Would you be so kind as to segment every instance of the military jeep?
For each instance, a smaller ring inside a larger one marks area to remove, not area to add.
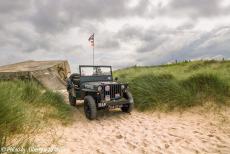
[[[128,84],[124,83],[119,83],[117,78],[113,79],[112,72],[112,66],[99,66],[83,65],[79,65],[79,74],[77,73],[72,74],[67,80],[67,88],[69,96],[69,102],[71,106],[76,106],[76,100],[84,100],[84,109],[85,115],[88,119],[92,120],[96,118],[98,110],[109,108],[120,108],[124,112],[131,112],[133,108],[134,104],[133,98],[131,94],[128,89]]]

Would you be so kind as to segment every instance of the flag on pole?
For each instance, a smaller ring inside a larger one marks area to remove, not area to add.
[[[94,47],[94,34],[93,34],[89,37],[88,41],[89,41],[91,46]]]

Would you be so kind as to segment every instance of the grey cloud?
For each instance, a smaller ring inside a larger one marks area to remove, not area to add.
[[[10,0],[0,0],[0,13],[3,14],[8,14],[9,12],[13,12],[22,11],[28,9],[28,5],[30,5],[30,0],[18,0],[14,1]]]
[[[108,39],[107,39],[101,42],[97,45],[95,46],[98,48],[106,49],[110,50],[111,49],[119,49],[120,47],[120,43],[118,42],[119,41],[111,38],[110,38]]]
[[[9,52],[1,51],[0,54],[1,54],[0,59],[0,65],[3,65],[15,63],[20,61],[24,60],[23,57],[17,55],[21,55],[21,52]]]
[[[26,24],[25,24],[19,23],[21,24],[17,24],[6,27],[6,25],[4,28],[0,29],[0,34],[2,34],[0,37],[1,41],[0,42],[1,46],[0,49],[4,49],[6,51],[17,51],[28,52],[32,52],[39,49],[44,49],[48,51],[50,48],[50,42],[48,38],[44,35],[42,35],[35,33],[31,27]]]
[[[127,5],[127,1],[119,0],[114,1],[106,0],[103,1],[99,0],[86,0],[83,2],[79,0],[70,0],[66,1],[63,1],[66,3],[63,3],[65,11],[66,10],[70,12],[72,16],[78,19],[79,17],[83,18],[94,19],[102,19],[110,17],[123,17],[129,15],[141,15],[145,12],[148,5],[148,0],[146,0],[140,1],[140,2],[136,7],[132,8],[128,8]]]
[[[170,60],[170,57],[174,59],[180,60],[191,59],[197,59],[214,57],[218,55],[220,55],[227,58],[230,57],[230,43],[229,45],[230,37],[230,27],[222,27],[206,33],[201,34],[199,38],[192,41],[187,45],[185,45],[179,50],[174,51],[169,54],[169,56],[168,60]]]
[[[186,30],[190,30],[194,28],[195,27],[195,23],[190,21],[178,27],[177,30],[183,30],[181,31]]]
[[[64,51],[70,55],[75,54],[75,53],[81,51],[79,52],[84,52],[84,47],[82,45],[78,44],[76,45],[65,47],[63,47],[62,51]]]
[[[152,52],[163,43],[167,40],[165,39],[159,38],[155,38],[157,39],[153,39],[148,41],[143,42],[141,46],[139,48],[138,47],[136,51],[141,53],[148,52]]]
[[[135,27],[126,25],[122,30],[120,30],[116,36],[119,39],[123,41],[128,41],[137,40],[141,42],[141,46],[137,47],[136,51],[141,53],[144,52],[150,52],[157,48],[158,47],[164,42],[168,40],[168,35],[169,37],[172,32],[162,31],[160,32],[156,30],[154,30],[155,27],[150,28],[148,29],[144,29],[140,27]]]
[[[37,1],[35,0],[26,0],[8,1],[0,0],[0,17],[1,21],[6,21],[6,22],[19,20],[31,23],[36,29],[40,33],[49,33],[53,34],[60,33],[72,27],[80,26],[87,21],[93,22],[95,23],[102,22],[106,19],[111,18],[122,18],[128,16],[140,16],[144,14],[148,5],[148,0],[139,1],[141,2],[137,6],[133,8],[129,8],[127,5],[127,1],[119,0],[114,1],[106,0],[103,1],[99,0],[87,0],[83,1],[79,0],[54,0],[56,1],[42,0]]]
[[[1,22],[0,27],[1,39],[0,44],[2,45],[0,49],[4,49],[6,51],[12,51],[33,52],[37,50],[45,50],[51,52],[50,50],[54,50],[53,45],[54,38],[57,34],[64,33],[72,27],[79,27],[82,31],[88,33],[89,31],[98,32],[97,23],[101,22],[105,19],[110,18],[123,18],[121,17],[136,15],[144,13],[146,6],[147,8],[148,1],[146,0],[140,2],[140,4],[133,8],[128,9],[126,1],[121,0],[115,1],[111,1],[107,0],[102,2],[99,0],[88,0],[84,1],[76,0],[60,0],[50,1],[44,0],[38,1],[28,0],[6,1],[0,0],[0,16]],[[106,40],[100,47],[107,48],[119,48],[120,45],[118,41],[112,40]],[[15,23],[17,23],[15,26],[17,30],[13,30],[6,28],[11,25]],[[28,27],[29,31],[19,28],[24,26],[25,23],[33,27]]]
[[[35,27],[40,33],[44,32],[55,33],[62,29],[61,28],[65,27],[64,24],[59,16],[59,11],[61,11],[61,7],[60,0],[54,1],[34,1],[34,3],[33,5],[35,9],[35,13],[28,17],[28,19]]]
[[[10,23],[26,20],[25,17],[31,14],[31,1],[29,0],[19,0],[15,1],[9,0],[0,0],[0,22],[1,20],[0,28],[1,28],[8,24],[12,24]]]
[[[91,20],[91,22],[103,22],[104,19],[113,18],[121,18],[127,16],[140,15],[144,14],[148,5],[148,0],[140,1],[139,5],[133,8],[128,8],[126,2],[122,0],[111,1],[107,0],[102,1],[100,0],[87,0],[83,1],[77,0],[58,0],[54,1],[35,1],[34,5],[36,12],[29,18],[39,32],[55,32],[62,31],[69,27],[75,26],[79,26],[83,22],[87,20]]]
[[[180,61],[192,59],[196,59],[217,57],[221,57],[230,58],[230,27],[221,27],[209,32],[198,33],[196,32],[190,34],[192,35],[183,39],[187,39],[187,44],[183,44],[176,38],[181,36],[183,38],[183,35],[187,33],[187,31],[179,30],[175,30],[159,31],[154,33],[154,31],[150,29],[143,30],[142,35],[135,38],[141,41],[141,46],[136,48],[137,53],[136,60],[136,64],[145,65],[163,64],[176,59]],[[176,45],[181,43],[182,47],[180,48],[174,48],[174,45]],[[194,35],[198,35],[197,39],[189,39],[194,37]],[[156,49],[162,45],[163,44],[164,48]],[[174,44],[170,43],[174,40],[176,40]]]
[[[182,48],[181,51],[191,51],[191,54],[205,53],[222,52],[230,53],[229,47],[230,49],[230,44],[228,43],[230,40],[230,27],[220,27],[222,28],[214,29],[213,31],[202,34],[200,37]]]
[[[119,0],[114,1],[104,0],[87,0],[83,1],[77,0],[57,0],[53,1],[43,0],[18,0],[14,1],[8,0],[0,0],[0,51],[2,55],[0,58],[0,64],[11,63],[21,60],[32,59],[38,60],[47,59],[68,59],[74,67],[78,64],[87,64],[91,63],[91,51],[88,45],[87,38],[79,38],[85,39],[85,43],[68,41],[72,29],[79,30],[75,34],[84,37],[91,32],[96,32],[96,58],[98,62],[112,64],[117,68],[138,63],[144,65],[148,65],[164,63],[174,59],[182,60],[203,57],[213,57],[221,55],[227,58],[230,57],[229,45],[230,39],[230,31],[228,27],[217,28],[208,32],[196,32],[192,30],[198,24],[196,18],[206,18],[210,19],[215,16],[225,15],[229,15],[228,8],[220,8],[219,1],[211,0],[198,1],[192,0],[174,0],[165,6],[160,6],[151,12],[160,17],[163,15],[170,19],[174,19],[182,16],[189,17],[188,22],[175,28],[169,26],[163,27],[147,25],[148,28],[137,26],[139,24],[125,25],[117,32],[112,32],[108,30],[105,35],[102,25],[110,19],[116,20],[119,24],[127,18],[136,17],[151,20],[146,15],[147,9],[150,5],[148,0],[143,0],[136,6],[130,9],[127,5],[127,1]],[[67,43],[60,43],[62,39],[66,39]],[[133,46],[132,42],[137,42],[138,44]],[[186,42],[180,42],[183,38]],[[182,46],[174,48],[178,44]],[[200,36],[195,38],[193,35]],[[191,32],[192,34],[186,34]],[[105,53],[104,51],[110,51]]]
[[[134,39],[138,39],[143,35],[142,28],[140,27],[136,27],[128,25],[124,25],[121,29],[115,36],[117,38],[124,41],[129,41]]]
[[[200,1],[192,0],[173,0],[164,8],[160,9],[160,11],[158,12],[171,16],[169,15],[173,16],[177,15],[178,16],[187,16],[194,19],[194,18],[203,17],[210,17],[214,16],[225,15],[230,13],[229,8],[230,10],[230,7],[223,8],[220,6],[221,0],[204,0]]]

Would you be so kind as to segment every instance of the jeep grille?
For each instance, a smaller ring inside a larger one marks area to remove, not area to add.
[[[110,95],[110,99],[115,99],[115,94],[120,94],[121,98],[122,97],[122,93],[121,86],[120,84],[112,84],[107,86],[110,86],[110,91],[105,91],[105,88],[103,88],[104,92],[104,95]]]

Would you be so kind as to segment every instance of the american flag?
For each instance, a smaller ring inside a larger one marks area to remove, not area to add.
[[[94,34],[93,34],[89,37],[88,41],[89,41],[91,46],[94,47]]]

